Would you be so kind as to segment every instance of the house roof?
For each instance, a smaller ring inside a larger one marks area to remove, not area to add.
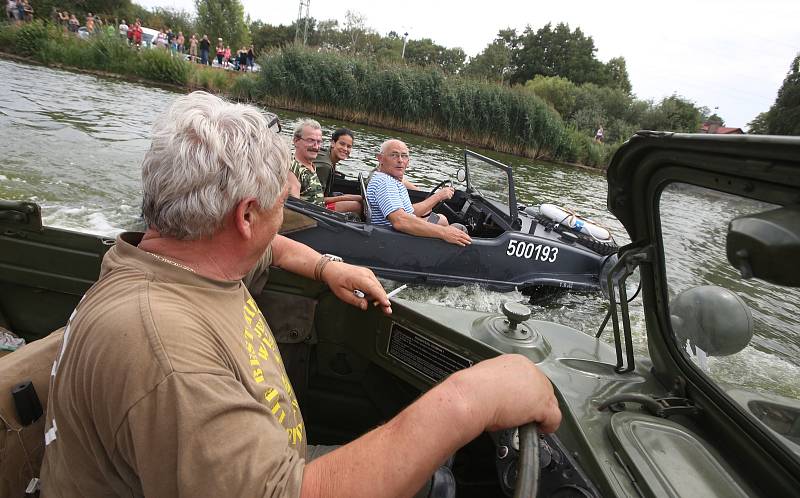
[[[714,123],[709,123],[707,122],[702,124],[700,131],[701,133],[720,134],[744,134],[744,131],[740,128],[718,126]]]

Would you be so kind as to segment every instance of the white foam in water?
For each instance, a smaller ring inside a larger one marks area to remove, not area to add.
[[[1,174],[0,175],[0,181],[7,181],[8,179],[7,177]]]
[[[444,306],[483,312],[498,313],[503,302],[510,301],[514,302],[527,303],[528,298],[517,291],[506,293],[492,292],[476,284],[453,287],[442,287],[414,286],[413,292],[404,292],[402,297],[415,301]]]
[[[90,233],[97,233],[103,235],[115,235],[123,230],[114,226],[113,226],[102,212],[95,212],[88,216],[89,225],[87,228]]]
[[[47,206],[43,205],[44,225],[98,235],[107,236],[114,236],[124,230],[110,223],[102,211],[95,211],[84,206]],[[46,214],[52,209],[52,213]]]
[[[800,368],[780,358],[773,354],[764,352],[749,346],[740,352],[731,356],[713,357],[708,357],[708,368],[712,378],[750,390],[775,393],[784,396],[796,398],[800,397],[800,392],[794,379],[800,377]],[[699,359],[690,355],[696,363]]]

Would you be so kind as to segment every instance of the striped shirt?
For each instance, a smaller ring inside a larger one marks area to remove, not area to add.
[[[293,158],[290,167],[290,172],[294,174],[297,178],[301,186],[300,197],[304,200],[320,206],[325,206],[323,188],[318,178],[316,173],[311,171],[303,165]]]
[[[399,209],[403,209],[409,214],[414,215],[414,210],[407,190],[403,183],[391,176],[381,172],[374,172],[367,188],[366,195],[369,205],[371,213],[371,217],[370,222],[378,226],[392,228],[391,222],[387,219],[388,215]]]

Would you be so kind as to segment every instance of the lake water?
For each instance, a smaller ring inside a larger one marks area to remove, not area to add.
[[[0,199],[29,200],[41,204],[47,225],[111,236],[124,229],[137,226],[141,203],[140,162],[149,145],[149,131],[154,121],[178,94],[161,89],[0,60],[0,146]],[[800,323],[800,298],[791,293],[782,295],[790,310],[769,319],[748,347],[732,359],[715,358],[718,367],[711,372],[722,381],[777,392],[785,396],[800,397],[800,347],[795,333]],[[629,241],[623,227],[606,209],[606,181],[602,173],[494,153],[484,153],[514,167],[517,196],[524,203],[550,202],[568,207],[609,227],[620,246]],[[409,145],[413,159],[407,175],[421,188],[430,187],[453,175],[463,163],[463,149],[460,145],[374,128],[320,119],[325,137],[342,124],[355,130],[356,138],[352,157],[340,170],[351,175],[374,168],[379,145],[388,138],[401,138]],[[566,294],[545,305],[531,305],[535,318],[558,322],[594,335],[608,308],[602,295]],[[443,288],[413,286],[402,294],[403,298],[483,311],[496,311],[504,300],[528,302],[520,293],[496,293],[474,286]],[[682,191],[673,209],[678,222],[665,226],[665,235],[678,236],[685,228],[681,220],[702,223],[697,213],[703,211],[708,199]],[[706,278],[709,271],[718,271],[691,251],[677,251],[671,266],[680,270],[681,279],[690,282]],[[630,306],[636,353],[647,354],[643,312],[638,298]],[[278,110],[287,139],[299,115]],[[730,269],[719,265],[720,278],[729,278]],[[603,338],[611,342],[610,325]],[[759,333],[768,327],[770,333]]]

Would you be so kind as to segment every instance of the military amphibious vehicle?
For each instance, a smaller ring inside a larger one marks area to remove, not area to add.
[[[457,182],[445,180],[428,192],[409,190],[412,202],[419,202],[450,182],[456,189],[453,198],[439,204],[433,210],[451,223],[462,223],[472,238],[472,244],[464,248],[441,240],[410,235],[362,221],[371,219],[367,211],[359,220],[292,198],[287,204],[288,209],[309,219],[301,228],[286,235],[324,253],[332,253],[343,257],[346,262],[369,267],[378,275],[398,281],[444,285],[477,284],[498,291],[518,290],[533,295],[544,288],[583,291],[601,291],[603,276],[616,261],[617,244],[608,230],[569,211],[550,204],[524,206],[516,197],[511,167],[466,149],[464,153],[464,168],[459,171]],[[332,190],[348,193],[360,193],[365,199],[367,178],[362,175],[358,181],[339,176],[332,178]]]
[[[524,304],[507,303],[495,314],[441,307],[394,297],[391,317],[376,311],[362,312],[340,302],[323,285],[273,269],[257,300],[279,341],[313,443],[344,443],[382,422],[452,372],[507,351],[524,354],[552,380],[564,419],[556,434],[533,436],[529,430],[484,434],[457,452],[453,464],[458,497],[525,496],[625,497],[708,496],[796,496],[800,487],[800,404],[791,390],[773,392],[725,377],[722,366],[742,371],[754,368],[766,342],[785,341],[775,350],[796,351],[798,329],[781,312],[797,310],[800,270],[800,138],[703,136],[641,132],[620,148],[609,167],[608,205],[632,236],[606,280],[610,288],[608,329],[600,339],[563,325],[538,320]],[[39,206],[25,201],[0,204],[0,325],[33,342],[65,324],[73,308],[98,275],[101,258],[114,240],[42,226]],[[0,467],[10,465],[15,446],[26,445],[30,466],[22,466],[17,482],[0,482],[1,496],[22,496],[18,484],[35,475],[39,454],[29,445],[41,444],[42,433],[29,440],[17,438],[22,425],[3,391],[0,414],[5,427]],[[711,216],[685,226],[677,242],[664,235],[675,205],[690,196],[698,197]],[[639,272],[647,335],[638,335],[631,323],[627,279]],[[701,267],[718,270],[691,277],[670,261],[675,251],[688,251]],[[8,366],[20,353],[0,358],[0,379],[9,384]],[[47,392],[48,373],[37,387],[40,396]],[[42,420],[25,417],[29,429]]]

